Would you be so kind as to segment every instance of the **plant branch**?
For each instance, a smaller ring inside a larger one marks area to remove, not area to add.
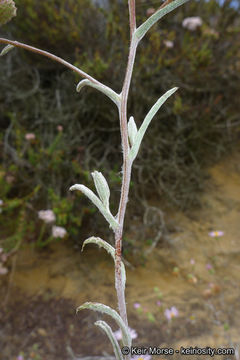
[[[122,285],[121,263],[122,241],[123,225],[128,197],[131,174],[132,162],[128,157],[129,149],[127,117],[127,103],[130,86],[138,41],[135,36],[135,0],[129,0],[130,26],[130,32],[131,40],[125,77],[121,94],[121,98],[119,110],[120,126],[121,138],[123,153],[122,182],[121,193],[117,217],[117,219],[119,226],[115,232],[115,285],[117,293],[119,312],[126,326],[128,326],[125,297],[124,289]]]
[[[129,19],[130,25],[130,33],[131,39],[136,28],[136,15],[135,4],[135,0],[128,0],[129,12],[129,17],[130,21]]]
[[[136,51],[138,43],[135,37],[133,36],[130,46],[127,68],[121,95],[120,114],[119,112],[120,120],[120,127],[122,143],[123,155],[123,170],[122,168],[123,175],[122,184],[121,195],[118,212],[118,221],[122,229],[123,227],[126,207],[129,189],[130,178],[131,172],[131,167],[132,163],[128,160],[129,146],[128,136],[127,115],[127,106],[128,96],[133,69],[135,59]]]
[[[35,47],[16,41],[9,40],[4,38],[0,38],[0,43],[13,45],[13,46],[27,50],[47,57],[54,61],[55,61],[67,67],[81,76],[89,80],[93,83],[102,86],[102,84],[94,78],[77,67],[68,62],[61,58],[53,54]]]

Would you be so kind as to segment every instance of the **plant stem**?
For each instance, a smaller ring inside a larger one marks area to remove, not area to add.
[[[129,0],[129,14],[130,20],[129,18],[130,26],[130,32],[131,40],[133,35],[133,34],[136,28],[136,19],[135,4],[135,0]]]
[[[127,68],[122,90],[121,95],[121,99],[119,109],[120,126],[121,138],[123,153],[122,181],[121,194],[117,217],[119,225],[118,229],[115,232],[115,282],[115,287],[117,292],[119,312],[127,327],[128,325],[124,290],[122,285],[121,266],[122,237],[125,213],[128,199],[129,188],[131,176],[132,162],[128,157],[129,149],[127,117],[127,103],[129,91],[132,75],[138,41],[134,36],[134,32],[136,28],[135,19],[135,0],[129,0],[130,26],[130,30],[131,40],[129,52]]]
[[[0,43],[9,44],[19,48],[21,48],[47,57],[54,61],[58,62],[67,67],[81,76],[88,79],[89,80],[93,83],[98,85],[102,85],[101,83],[94,78],[77,67],[68,62],[61,58],[53,54],[35,47],[16,41],[9,40],[4,38],[0,38]]]

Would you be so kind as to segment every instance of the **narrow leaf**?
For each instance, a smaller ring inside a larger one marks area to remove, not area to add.
[[[118,343],[116,339],[110,326],[104,321],[103,321],[100,320],[95,322],[95,325],[100,327],[106,334],[110,340],[117,360],[123,360],[123,357]]]
[[[134,118],[131,116],[128,123],[128,134],[131,147],[134,143],[137,132],[137,128]]]
[[[100,247],[103,247],[112,257],[115,263],[115,251],[114,247],[109,244],[109,243],[98,237],[90,237],[83,242],[82,249],[83,252],[84,246],[91,243],[96,244]],[[121,262],[121,263],[122,283],[125,290],[126,278],[126,274],[125,267],[123,262]]]
[[[176,87],[168,91],[162,96],[159,99],[153,106],[148,113],[145,118],[140,128],[139,129],[137,134],[135,138],[134,144],[131,149],[129,153],[129,158],[133,161],[136,157],[138,152],[144,135],[152,119],[159,109],[164,103],[178,88]]]
[[[83,80],[81,80],[78,84],[76,88],[77,92],[81,92],[79,91],[85,86],[89,86],[94,88],[105,94],[107,96],[118,106],[119,106],[120,102],[120,97],[122,97],[110,88],[102,84],[101,85],[97,84],[94,83],[87,79]]]
[[[0,56],[2,56],[6,54],[14,48],[14,46],[9,44],[10,45],[5,46],[2,51],[1,50]]]
[[[84,309],[88,309],[106,314],[112,317],[116,322],[121,329],[122,331],[123,339],[122,337],[123,343],[123,345],[126,346],[131,347],[131,344],[132,340],[130,335],[129,330],[126,326],[121,317],[116,311],[108,306],[105,305],[100,303],[87,302],[77,308],[77,312]]]
[[[95,171],[91,173],[91,174],[93,178],[96,189],[98,193],[99,197],[106,208],[109,209],[109,205],[110,191],[108,184],[105,178],[102,174],[101,172]]]
[[[117,229],[117,228],[119,225],[117,221],[111,213],[110,210],[106,209],[102,202],[90,189],[85,186],[81,184],[76,184],[70,187],[70,191],[77,190],[78,190],[85,194],[84,195],[88,197],[99,210],[105,218],[110,225],[110,226],[113,230]]]
[[[170,3],[162,8],[161,8],[158,10],[141,25],[139,26],[135,32],[135,36],[136,36],[138,40],[141,40],[145,35],[150,28],[159,20],[164,16],[178,7],[190,0],[175,0]]]
[[[86,245],[91,243],[92,244],[96,244],[100,247],[104,248],[113,258],[113,259],[115,258],[114,253],[115,255],[115,250],[113,246],[112,246],[108,243],[102,239],[98,237],[91,237],[87,239],[86,239],[83,243],[81,251],[83,251],[85,246]]]

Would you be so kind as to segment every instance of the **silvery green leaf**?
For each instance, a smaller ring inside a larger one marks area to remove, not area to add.
[[[5,46],[2,51],[1,50],[0,56],[2,56],[6,54],[11,50],[15,47],[14,46],[10,44],[6,46]]]
[[[178,88],[176,87],[168,91],[162,96],[159,99],[153,106],[148,113],[145,118],[141,126],[138,131],[137,135],[135,136],[135,140],[133,145],[129,153],[129,158],[133,161],[136,157],[138,152],[144,135],[152,119],[159,109],[164,103]]]
[[[100,247],[103,247],[112,257],[115,263],[115,251],[114,247],[109,244],[109,243],[98,237],[90,237],[83,242],[82,248],[82,252],[86,244],[90,244],[91,243],[96,244]],[[123,287],[125,290],[126,278],[126,274],[125,267],[123,262],[121,262],[121,266],[122,280]]]
[[[108,184],[105,178],[102,174],[101,172],[95,171],[91,173],[91,174],[93,178],[96,189],[99,196],[99,197],[103,203],[106,208],[109,209],[109,205],[110,191]]]
[[[137,134],[137,127],[133,117],[131,116],[128,122],[128,135],[131,147],[134,143],[136,134]]]
[[[138,40],[141,40],[145,35],[150,28],[159,20],[164,16],[178,7],[190,0],[175,0],[170,3],[162,8],[158,10],[151,16],[141,25],[137,28],[134,35],[136,36]]]
[[[119,225],[117,221],[111,213],[110,210],[106,209],[102,202],[90,189],[85,186],[81,184],[76,184],[70,187],[70,191],[77,190],[78,190],[85,194],[93,203],[99,210],[108,222],[113,230],[117,229],[117,228]]]
[[[77,92],[81,92],[79,91],[85,86],[89,86],[95,88],[106,95],[107,96],[119,107],[121,95],[118,94],[110,88],[102,84],[101,85],[97,84],[94,83],[87,79],[84,79],[79,82],[76,88]]]
[[[104,248],[113,258],[114,260],[115,256],[115,250],[113,246],[112,246],[108,243],[102,239],[98,237],[91,237],[87,239],[86,239],[83,243],[81,251],[83,251],[85,246],[86,245],[92,243],[92,244],[96,244],[100,247]]]
[[[131,347],[131,344],[132,340],[130,335],[129,330],[123,321],[120,315],[113,309],[108,306],[105,305],[100,303],[87,302],[77,308],[77,312],[84,309],[88,309],[100,312],[108,315],[112,317],[116,322],[120,328],[122,332],[123,338],[122,337],[123,345],[126,346]]]
[[[100,327],[106,334],[110,340],[113,348],[114,349],[114,353],[116,357],[117,360],[123,360],[123,357],[118,343],[115,336],[114,335],[112,330],[110,326],[104,321],[103,321],[100,320],[95,322],[95,325]]]

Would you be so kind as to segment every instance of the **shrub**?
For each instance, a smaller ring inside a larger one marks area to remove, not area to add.
[[[134,192],[135,200],[151,198],[157,193],[168,202],[185,209],[198,203],[198,194],[204,183],[204,167],[217,160],[239,137],[239,103],[237,95],[239,91],[239,9],[231,8],[229,1],[222,7],[215,0],[207,2],[191,2],[170,17],[165,17],[162,22],[149,32],[148,39],[143,40],[140,47],[133,79],[129,104],[130,113],[134,113],[137,126],[141,123],[143,116],[160,93],[174,85],[181,87],[176,97],[165,105],[165,110],[156,116],[144,142],[133,172]],[[26,183],[33,190],[39,184],[41,188],[35,197],[35,210],[40,199],[42,208],[54,204],[48,190],[46,183],[59,200],[66,197],[67,186],[84,178],[86,182],[92,169],[97,168],[109,174],[115,191],[113,198],[118,196],[119,179],[110,172],[114,164],[119,162],[119,136],[116,110],[92,89],[83,90],[80,97],[74,91],[71,78],[64,68],[34,55],[16,50],[8,56],[8,63],[1,65],[0,108],[2,128],[1,142],[4,153],[4,173],[14,173],[16,184],[5,197],[26,196]],[[22,0],[17,17],[6,28],[16,38],[54,52],[70,61],[74,58],[75,64],[112,87],[117,91],[124,75],[124,64],[127,60],[128,36],[128,23],[127,7],[124,2],[110,2],[109,9],[101,9],[86,0],[82,2],[66,1],[43,2]],[[184,29],[182,23],[184,19],[199,14],[203,24],[194,31]],[[28,132],[35,132],[37,141],[27,148],[24,136]],[[138,14],[138,22],[142,21],[149,9],[144,3]],[[62,125],[64,130],[60,137],[57,131],[57,125]],[[38,69],[41,63],[39,74],[32,62],[33,55]],[[130,202],[130,211],[138,214],[138,209],[133,209]],[[9,171],[12,162],[16,167],[14,171]],[[86,202],[86,208],[89,212],[92,207]],[[95,22],[89,20],[94,12]],[[73,222],[74,234],[78,225]],[[86,23],[91,25],[83,32]],[[71,159],[70,166],[64,159]],[[59,17],[65,21],[58,22]],[[6,136],[2,135],[7,128]],[[80,211],[77,205],[76,212]]]

